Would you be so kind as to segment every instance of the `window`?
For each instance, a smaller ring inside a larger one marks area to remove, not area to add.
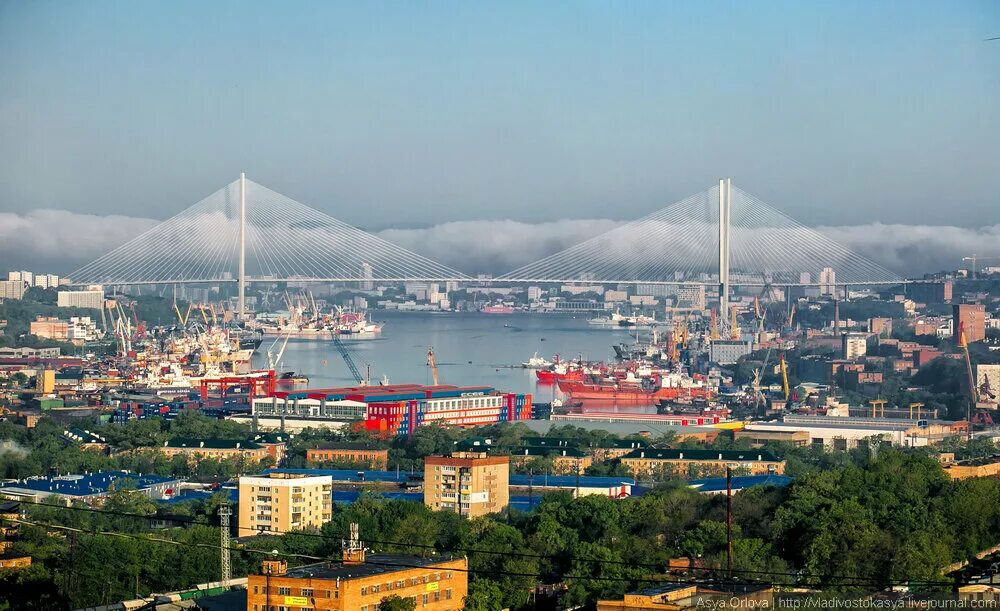
[[[379,593],[381,589],[381,585],[380,584],[376,584],[372,586],[371,585],[371,589],[372,593]]]
[[[364,596],[368,594],[368,587],[366,586],[360,588],[360,595]]]
[[[427,605],[429,601],[429,595],[425,593],[425,594],[422,595],[422,603],[423,605]]]
[[[449,601],[452,597],[452,588],[451,590],[450,588],[445,590],[445,599]]]
[[[314,590],[310,588],[302,588],[301,591],[301,596],[306,597],[313,597],[314,595]]]
[[[291,595],[291,588],[289,587],[279,587],[278,590],[278,595],[286,596]]]

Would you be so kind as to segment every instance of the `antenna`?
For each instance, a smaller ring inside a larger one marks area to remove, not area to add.
[[[221,578],[223,588],[227,588],[231,579],[230,536],[229,519],[232,514],[231,508],[229,504],[219,506],[218,513],[220,520],[220,556]]]

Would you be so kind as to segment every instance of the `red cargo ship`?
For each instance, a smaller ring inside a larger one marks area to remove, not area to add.
[[[558,382],[559,390],[570,396],[570,400],[596,403],[608,403],[622,405],[655,405],[663,401],[670,401],[701,398],[710,400],[713,390],[700,379],[692,378],[682,373],[666,373],[662,375],[656,374],[649,377],[636,378],[631,376],[621,379],[608,379],[592,382],[567,380]]]

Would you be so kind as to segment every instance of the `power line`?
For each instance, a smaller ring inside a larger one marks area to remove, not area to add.
[[[726,585],[765,585],[774,586],[785,585],[775,582],[729,579],[702,579],[692,578],[682,579],[577,575],[562,575],[561,580],[577,580],[652,584],[673,583],[713,586]],[[184,547],[193,547],[220,550],[221,544],[195,543],[182,542],[143,534],[125,533],[114,531],[92,531],[60,525],[35,522],[18,518],[17,522],[43,528],[73,532],[85,535],[127,538]],[[336,563],[341,561],[299,553],[261,550],[241,547],[229,547],[230,551],[260,555],[298,558],[320,562]],[[539,579],[545,577],[543,574],[503,570],[499,571],[467,568],[449,568],[449,570],[470,574],[480,574],[490,576],[522,577]],[[366,559],[365,563],[380,566],[403,568],[426,568],[425,564],[410,563],[397,561],[391,562]],[[827,581],[815,585],[819,587],[854,587],[870,585],[883,587],[887,584],[877,583],[873,580],[864,583]],[[953,582],[908,581],[903,583],[921,585],[955,585]]]
[[[505,551],[458,547],[440,548],[436,545],[373,539],[365,538],[364,543],[371,545],[380,545],[455,553],[507,556],[544,560],[587,562],[591,563],[664,570],[664,563],[646,563],[563,555],[549,555],[525,552]],[[733,573],[756,576],[789,577],[808,581],[813,580],[834,579],[852,583],[837,585],[882,585],[888,584],[953,585],[955,581],[913,580],[900,580],[885,582],[870,578],[839,575],[823,575],[800,572],[789,572],[740,569],[733,569]],[[53,505],[35,501],[22,500],[18,502],[45,507],[150,520],[158,520],[200,525],[209,525],[198,522],[196,518],[138,514],[85,507]],[[338,536],[300,531],[291,531],[283,535],[338,541],[344,538]],[[706,567],[692,570],[716,573],[726,572],[722,569]]]

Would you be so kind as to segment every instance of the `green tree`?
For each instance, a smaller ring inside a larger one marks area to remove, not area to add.
[[[469,590],[464,602],[464,611],[501,611],[505,608],[503,602],[503,594],[497,582],[488,578],[476,577],[469,585]]]
[[[415,611],[417,606],[415,598],[404,598],[394,594],[382,599],[378,606],[378,611]]]

